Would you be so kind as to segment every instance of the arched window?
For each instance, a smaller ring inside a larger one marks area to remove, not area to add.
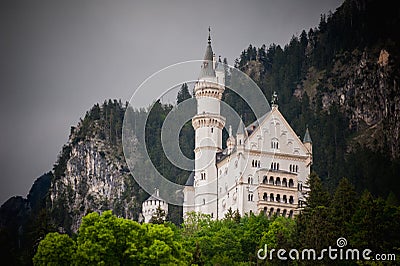
[[[263,176],[263,184],[267,184],[268,183],[268,179],[267,176]]]
[[[279,163],[277,163],[277,170],[279,170]]]
[[[248,197],[248,201],[253,201],[253,194],[249,194]]]
[[[211,133],[213,133],[213,127],[211,127]]]
[[[270,176],[269,183],[270,184],[274,185],[274,177],[272,176]]]
[[[290,210],[289,214],[289,218],[292,218],[293,216],[293,210]]]
[[[272,171],[273,167],[273,163],[271,163],[271,166],[270,168]]]
[[[270,208],[269,212],[269,216],[272,216],[274,211],[274,208]]]
[[[274,201],[274,194],[272,193],[270,193],[270,201]]]
[[[282,216],[285,217],[286,217],[287,213],[287,211],[285,208],[282,213]]]
[[[285,195],[283,195],[282,201],[283,203],[287,203],[287,196]]]
[[[260,160],[258,160],[258,168],[260,168]]]
[[[294,202],[293,196],[290,196],[289,199],[289,203],[291,204],[295,203]]]
[[[267,193],[264,193],[263,196],[263,200],[266,201],[267,201]]]
[[[290,172],[292,172],[292,165],[290,165],[290,166],[289,169],[290,167]]]
[[[287,179],[285,178],[283,178],[282,182],[282,186],[287,187]]]
[[[206,203],[206,201],[203,197],[203,205],[207,204]]]
[[[276,199],[277,202],[280,202],[281,198],[280,199],[280,194],[277,194]]]
[[[267,213],[267,207],[264,207],[264,215],[268,214]]]
[[[280,214],[280,209],[278,207],[276,214],[278,217]]]
[[[298,165],[296,165],[296,172],[298,172]]]
[[[289,187],[293,187],[294,186],[294,182],[293,179],[289,179]]]
[[[278,177],[277,176],[275,183],[275,185],[280,186],[281,184],[280,178]]]

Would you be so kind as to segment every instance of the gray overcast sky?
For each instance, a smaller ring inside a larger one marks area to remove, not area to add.
[[[218,1],[213,0],[199,1],[160,1],[50,0],[27,1],[23,0],[1,0],[0,5],[0,117],[1,121],[0,140],[0,204],[13,195],[26,195],[35,179],[51,169],[63,144],[66,143],[71,125],[76,125],[79,120],[94,103],[110,98],[129,100],[134,90],[151,74],[171,64],[203,57],[207,40],[207,28],[211,25],[214,53],[227,57],[230,65],[249,44],[257,46],[274,43],[284,45],[295,35],[318,25],[320,14],[335,10],[344,0]]]

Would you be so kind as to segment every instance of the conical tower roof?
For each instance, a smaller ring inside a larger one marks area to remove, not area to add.
[[[210,77],[215,77],[215,71],[213,67],[213,51],[211,45],[211,38],[210,33],[210,29],[209,27],[208,45],[207,45],[205,54],[199,78]]]
[[[312,143],[312,139],[311,139],[308,127],[307,126],[303,141],[303,143]]]

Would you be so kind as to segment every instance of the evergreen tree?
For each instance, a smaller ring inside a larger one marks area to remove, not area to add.
[[[182,84],[181,88],[177,95],[177,104],[178,104],[192,97],[189,92],[187,83],[183,83],[185,84]]]
[[[343,178],[339,183],[339,184],[334,195],[330,206],[331,210],[331,219],[333,223],[335,235],[336,238],[343,237],[347,237],[351,235],[348,228],[357,206],[358,202],[357,196],[353,186],[351,184],[347,178]]]

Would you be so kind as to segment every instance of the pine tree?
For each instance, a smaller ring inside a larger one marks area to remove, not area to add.
[[[350,234],[348,227],[354,213],[356,209],[358,202],[357,196],[354,188],[347,178],[343,178],[339,183],[331,203],[330,210],[331,208],[331,219],[333,223],[335,229],[334,230],[336,237],[348,237]]]
[[[183,83],[185,84],[182,84],[180,91],[178,92],[177,99],[177,104],[178,104],[192,97],[189,92],[187,83]]]

